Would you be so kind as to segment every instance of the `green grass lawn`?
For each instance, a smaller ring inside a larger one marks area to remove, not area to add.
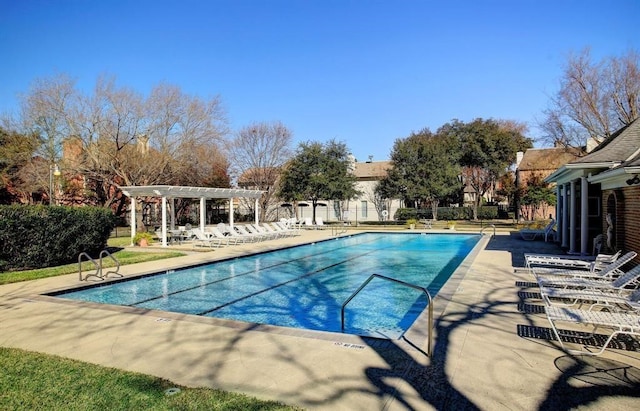
[[[0,409],[5,410],[197,410],[300,410],[276,402],[259,400],[248,396],[211,389],[177,387],[169,381],[154,377],[90,364],[54,356],[0,347]],[[165,391],[171,388],[179,388],[180,392],[168,396]]]
[[[7,284],[16,282],[32,280],[74,273],[78,273],[78,263],[74,263],[55,267],[50,267],[39,269],[6,272],[0,273],[0,284]],[[120,263],[120,265],[125,265],[157,260],[176,257],[186,255],[178,251],[162,251],[152,252],[146,251],[142,252],[123,249],[112,254]],[[111,247],[122,247],[130,244],[130,237],[109,238],[108,245]],[[83,272],[90,272],[95,269],[94,265],[90,262],[85,261],[81,264]],[[112,259],[107,258],[103,260],[103,268],[115,267],[115,263]]]

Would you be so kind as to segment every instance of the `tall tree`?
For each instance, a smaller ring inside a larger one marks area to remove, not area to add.
[[[546,217],[548,208],[556,205],[556,196],[554,190],[550,188],[548,184],[544,181],[543,177],[537,174],[534,174],[529,177],[521,195],[521,213],[527,220],[531,220],[535,219],[537,215],[541,215],[543,218]]]
[[[289,160],[292,154],[292,132],[280,122],[269,123],[265,122],[258,122],[242,128],[237,134],[229,146],[230,156],[234,159],[233,170],[238,176],[238,184],[247,188],[260,190],[264,192],[260,200],[260,220],[268,220],[269,209],[273,209],[278,180],[282,165]],[[252,208],[253,204],[246,204]]]
[[[433,218],[437,220],[437,211],[440,201],[458,190],[459,185],[458,178],[460,171],[458,164],[458,154],[457,141],[450,134],[434,135],[427,129],[403,139],[398,139],[394,144],[391,156],[392,166],[387,175],[380,183],[380,190],[383,195],[402,198],[405,203],[415,207],[430,206],[432,210]]]
[[[560,80],[560,87],[556,95],[551,98],[550,107],[543,112],[543,118],[539,123],[539,127],[544,133],[544,139],[551,144],[575,148],[585,147],[589,138],[600,143],[618,129],[630,123],[640,116],[640,55],[632,49],[620,57],[609,57],[594,63],[588,48],[577,54],[569,57]]]
[[[35,151],[38,147],[38,137],[34,135],[26,135],[11,131],[8,131],[0,126],[0,204],[10,204],[15,202],[28,203],[33,203],[33,193],[37,192],[40,188],[32,177],[32,167],[34,164],[32,161]],[[48,166],[45,161],[44,167]]]
[[[521,133],[522,128],[514,127],[512,123],[489,120],[477,119],[469,123],[464,123],[457,120],[445,125],[437,133],[452,136],[458,140],[460,152],[460,163],[462,170],[463,184],[470,186],[474,190],[473,213],[473,218],[477,219],[478,209],[484,197],[490,189],[494,189],[497,181],[507,170],[509,166],[515,162],[517,152],[526,150],[532,146],[532,141]]]
[[[296,153],[283,169],[277,197],[290,201],[296,201],[307,200],[312,202],[313,210],[313,220],[315,223],[318,200],[330,200],[339,201],[351,199],[358,194],[356,187],[356,178],[352,171],[350,154],[347,147],[344,143],[332,140],[324,144],[317,142],[300,143]]]

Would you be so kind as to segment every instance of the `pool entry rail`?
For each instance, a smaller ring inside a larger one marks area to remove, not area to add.
[[[481,229],[480,234],[483,235],[485,229],[493,229],[493,237],[497,236],[496,235],[496,228],[494,224],[489,224],[491,225],[485,226],[485,227]]]
[[[106,249],[100,252],[99,256],[99,260],[97,261],[85,252],[80,253],[78,257],[78,261],[79,279],[81,281],[86,280],[91,277],[95,277],[99,280],[103,280],[110,274],[122,277],[123,275],[119,273],[120,265],[119,261]],[[94,266],[95,272],[91,273],[87,273],[83,278],[82,266],[83,258],[91,262]],[[103,259],[106,257],[110,258],[115,264],[115,270],[110,270],[103,273]]]
[[[352,293],[350,297],[346,299],[341,308],[341,326],[342,332],[344,332],[345,324],[345,309],[347,304],[361,291],[375,278],[379,278],[422,291],[428,297],[428,336],[427,355],[431,357],[433,330],[433,301],[430,294],[426,288],[379,274],[371,274],[362,284],[357,290]]]

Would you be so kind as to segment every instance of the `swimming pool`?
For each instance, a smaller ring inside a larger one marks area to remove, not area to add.
[[[54,293],[62,298],[228,319],[246,322],[324,331],[341,332],[341,305],[373,272],[426,288],[434,296],[480,239],[480,235],[452,234],[408,234],[366,233],[300,246],[156,274],[68,292]],[[345,333],[384,338],[397,338],[405,332],[427,305],[426,298],[420,291],[384,280],[375,279],[350,302],[345,311]]]

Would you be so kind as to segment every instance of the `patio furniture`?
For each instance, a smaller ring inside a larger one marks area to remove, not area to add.
[[[547,242],[549,237],[553,234],[554,230],[553,229],[556,223],[554,219],[551,219],[551,222],[543,229],[533,229],[525,228],[519,231],[520,234],[523,240],[532,241],[539,237],[544,238],[544,241]]]
[[[552,282],[556,279],[568,278],[572,277],[599,280],[609,280],[624,273],[620,268],[623,266],[634,258],[638,254],[632,251],[631,251],[618,258],[614,262],[604,265],[598,270],[591,271],[591,270],[566,269],[532,268],[532,272],[538,282]]]
[[[622,334],[639,337],[640,335],[640,315],[628,312],[615,312],[588,310],[583,310],[574,308],[553,306],[545,306],[546,315],[551,327],[563,350],[573,354],[599,355],[603,353],[615,336]],[[576,339],[576,332],[562,333],[557,328],[556,322],[562,322],[594,327],[588,337],[593,337],[597,329],[608,329],[612,330],[600,350],[593,352],[585,350],[573,350],[566,348],[561,336],[568,336],[572,339]]]
[[[538,283],[542,289],[544,287],[569,288],[590,289],[620,293],[626,288],[633,285],[637,285],[640,278],[640,264],[627,272],[614,279],[610,278],[582,277],[566,277],[538,278]]]
[[[591,271],[601,268],[606,264],[616,261],[622,252],[619,251],[612,255],[604,254],[600,254],[594,257],[565,255],[537,254],[525,254],[526,267],[531,270],[533,266],[570,268],[587,269]]]
[[[211,234],[203,232],[200,228],[194,228],[191,230],[195,238],[193,242],[194,246],[207,246],[211,248],[214,248],[222,246],[222,242],[221,239],[217,238]]]

